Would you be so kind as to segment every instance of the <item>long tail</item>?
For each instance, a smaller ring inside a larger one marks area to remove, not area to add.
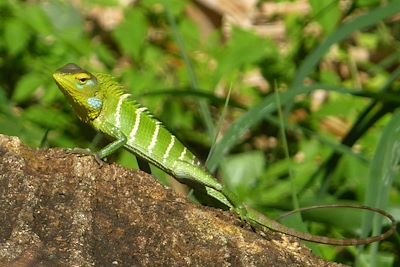
[[[321,205],[317,206],[313,206],[294,210],[283,215],[280,218],[286,217],[292,214],[303,211],[326,208],[347,208],[365,210],[371,211],[380,214],[390,221],[391,225],[390,229],[380,235],[359,239],[336,239],[322,236],[318,236],[307,233],[297,231],[281,224],[274,220],[270,219],[253,209],[246,207],[248,212],[247,219],[251,221],[250,224],[255,227],[264,230],[268,228],[274,231],[293,236],[306,241],[331,245],[343,246],[364,245],[383,240],[393,234],[396,230],[396,222],[393,216],[383,210],[360,205]]]

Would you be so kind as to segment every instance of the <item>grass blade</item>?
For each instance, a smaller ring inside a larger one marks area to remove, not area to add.
[[[379,208],[384,210],[387,209],[390,189],[392,185],[393,180],[400,176],[400,172],[398,167],[400,163],[400,112],[397,111],[385,128],[383,132],[378,145],[372,162],[371,163],[366,196],[365,204],[369,206]],[[373,214],[367,213],[363,219],[362,235],[367,236],[370,230],[373,229],[373,235],[381,233],[382,223],[381,219],[373,218]],[[370,266],[377,266],[378,247],[379,243],[375,243],[371,245],[370,256]]]
[[[348,37],[353,33],[367,27],[371,26],[380,22],[385,19],[394,15],[400,11],[400,0],[391,1],[391,2],[385,6],[376,8],[365,14],[344,25],[331,35],[316,49],[305,60],[298,70],[290,89],[294,89],[299,88],[299,85],[303,83],[303,81],[310,73],[316,66],[322,57],[326,55],[330,47],[334,44],[342,41]]]
[[[189,58],[186,51],[183,39],[180,34],[176,25],[175,19],[170,10],[168,4],[166,4],[166,11],[168,20],[171,26],[172,32],[173,30],[173,35],[178,46],[182,57],[185,63],[191,83],[191,90],[195,90],[199,88],[197,78],[194,72],[193,67]],[[202,117],[207,129],[209,140],[213,140],[216,131],[214,126],[213,121],[206,102],[203,98],[198,100],[200,106],[200,110]]]
[[[209,161],[207,162],[207,166],[209,170],[214,171],[217,167],[221,161],[223,157],[239,140],[250,128],[257,124],[267,116],[276,111],[277,107],[275,95],[269,95],[263,99],[260,103],[248,111],[244,114],[236,121],[232,125],[224,135],[220,142],[216,146],[213,154],[209,157]],[[320,88],[320,85],[317,84],[309,86],[300,86],[297,90],[293,90],[282,93],[280,97],[282,105],[283,107],[287,103],[293,99],[298,95],[304,94]]]

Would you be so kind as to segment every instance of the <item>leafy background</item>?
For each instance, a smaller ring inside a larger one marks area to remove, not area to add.
[[[90,71],[112,73],[143,104],[147,106],[189,147],[245,202],[272,217],[299,206],[336,203],[365,204],[381,208],[400,218],[399,140],[400,113],[396,109],[399,103],[400,22],[400,2],[372,0],[338,1],[299,0],[295,1],[183,1],[179,0],[107,1],[27,1],[0,1],[0,133],[17,136],[32,147],[100,147],[106,140],[78,121],[51,78],[52,71],[71,61]],[[304,223],[298,217],[288,222],[291,226],[318,234],[339,238],[347,236],[375,234],[388,228],[387,224],[378,220],[372,221],[370,214],[343,209],[303,213]],[[397,234],[384,241],[362,248],[346,248],[309,244],[316,254],[328,260],[359,266],[400,266],[400,240]],[[129,153],[121,151],[111,159],[131,168],[136,168],[136,162]],[[153,170],[161,182],[175,186],[161,171]]]

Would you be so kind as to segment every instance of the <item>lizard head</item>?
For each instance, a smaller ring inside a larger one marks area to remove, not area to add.
[[[69,101],[80,119],[85,122],[89,122],[98,117],[102,108],[102,99],[98,97],[99,89],[99,85],[95,76],[87,71],[74,64],[70,63],[56,70],[53,77],[58,87]]]

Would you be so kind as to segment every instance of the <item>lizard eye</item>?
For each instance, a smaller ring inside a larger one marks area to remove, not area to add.
[[[89,79],[85,77],[83,78],[78,78],[79,83],[81,84],[85,84],[88,80]]]
[[[82,74],[77,76],[76,79],[81,85],[87,84],[86,83],[87,81],[91,79],[92,78],[88,75],[84,73]]]

